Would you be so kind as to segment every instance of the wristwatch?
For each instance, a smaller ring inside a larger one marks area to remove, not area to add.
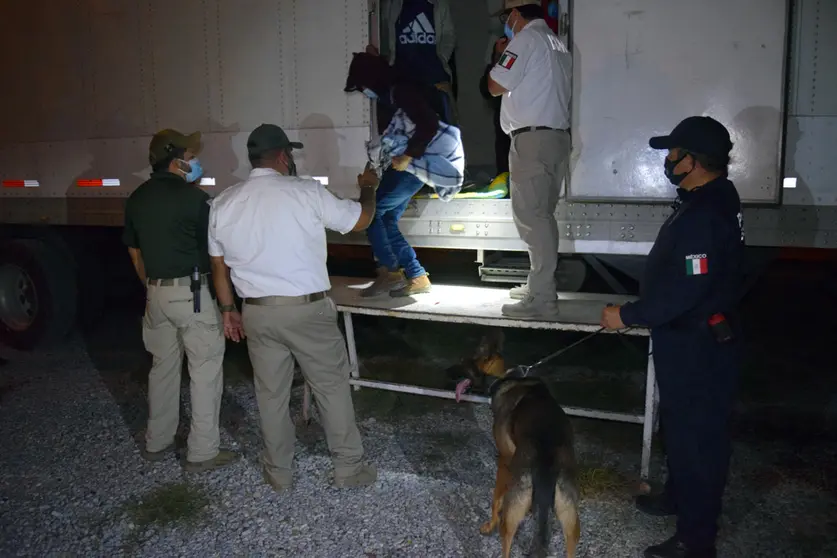
[[[219,305],[219,308],[222,313],[231,312],[238,310],[234,304],[229,304],[231,305]]]

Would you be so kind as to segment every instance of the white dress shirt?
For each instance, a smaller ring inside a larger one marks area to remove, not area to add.
[[[500,118],[503,131],[507,134],[514,130],[531,126],[544,126],[568,131],[570,124],[570,101],[572,90],[572,58],[564,43],[554,34],[542,18],[530,22],[512,38],[499,61],[491,70],[490,75],[495,82],[507,90],[502,97]]]
[[[211,203],[208,234],[209,255],[215,257],[222,257],[231,270],[231,278],[238,295],[243,298],[273,296],[296,296],[326,291],[331,288],[326,265],[327,255],[326,228],[345,234],[354,228],[362,211],[358,201],[337,198],[317,180],[285,176],[271,169],[258,168],[253,170],[247,180],[223,191]]]

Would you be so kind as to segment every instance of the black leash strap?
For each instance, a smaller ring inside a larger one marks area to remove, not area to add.
[[[524,377],[528,376],[531,370],[535,369],[565,353],[571,349],[606,331],[604,327],[602,327],[597,330],[587,335],[565,347],[545,357],[533,364],[528,366],[520,366]],[[622,334],[634,328],[629,327],[616,333],[621,337]]]

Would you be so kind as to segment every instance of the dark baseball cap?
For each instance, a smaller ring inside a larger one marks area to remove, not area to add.
[[[497,17],[505,12],[509,12],[514,9],[529,5],[541,6],[541,2],[537,0],[505,0],[501,9],[492,14],[492,17]]]
[[[172,129],[166,129],[156,133],[152,138],[149,147],[149,160],[152,165],[159,161],[163,161],[169,157],[174,149],[179,149],[185,150],[190,149],[197,154],[201,148],[201,132],[196,132],[186,135]]]
[[[252,155],[260,155],[271,150],[288,148],[299,149],[303,149],[303,144],[299,142],[291,142],[286,134],[279,126],[271,124],[263,124],[254,129],[249,136],[247,142],[248,153]]]
[[[654,149],[667,149],[680,148],[696,154],[726,156],[732,150],[732,142],[728,131],[725,126],[713,118],[706,116],[693,116],[685,119],[679,123],[669,135],[652,137],[648,144]]]

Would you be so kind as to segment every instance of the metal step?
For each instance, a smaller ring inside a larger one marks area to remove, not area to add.
[[[523,284],[527,282],[530,265],[528,255],[519,253],[496,253],[488,255],[483,252],[479,259],[482,264],[479,268],[480,281],[488,283]],[[555,276],[558,292],[576,292],[582,288],[587,276],[588,265],[583,259],[571,257],[560,257]],[[620,292],[617,288],[615,292]]]
[[[530,267],[528,256],[506,255],[491,255],[479,269],[480,278],[482,282],[493,283],[509,283],[518,284],[525,283]]]

